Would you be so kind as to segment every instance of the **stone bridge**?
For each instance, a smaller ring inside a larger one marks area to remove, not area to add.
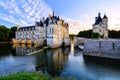
[[[75,47],[81,45],[79,44],[84,44],[85,43],[87,39],[86,38],[76,37],[74,39],[74,45]]]

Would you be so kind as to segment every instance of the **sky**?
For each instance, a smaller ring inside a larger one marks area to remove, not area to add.
[[[58,15],[67,22],[68,22],[70,26],[69,31],[71,33],[75,33],[76,35],[79,31],[84,30],[92,29],[92,23],[93,25],[95,21],[95,17],[97,17],[99,12],[101,13],[101,17],[103,17],[105,13],[106,14],[108,18],[108,27],[109,29],[120,30],[120,0],[0,0],[0,23],[1,25],[5,25],[8,27],[17,26],[15,25],[25,26],[34,25],[35,23],[35,21],[39,21],[41,17],[46,17],[54,11],[55,15]]]

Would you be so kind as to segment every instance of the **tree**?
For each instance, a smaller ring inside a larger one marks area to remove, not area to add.
[[[69,36],[70,40],[74,40],[74,37],[78,36],[75,34],[70,34]]]
[[[15,26],[11,27],[10,29],[3,25],[0,25],[0,41],[7,41],[13,39],[11,38],[15,38],[15,32],[17,29],[17,27]]]
[[[0,31],[0,41],[4,41],[5,39],[5,34],[4,33]]]
[[[9,33],[8,35],[9,30],[10,29],[3,25],[0,25],[0,41],[5,41],[9,39]]]
[[[91,28],[90,30],[80,31],[77,36],[79,37],[90,38],[91,38],[92,32]]]
[[[109,38],[120,38],[120,30],[118,31],[113,30],[109,30]]]
[[[17,29],[17,28],[18,27],[14,26],[10,28],[9,35],[9,39],[12,40],[10,39],[15,38],[15,33]]]
[[[99,33],[92,33],[91,38],[98,38],[99,37]]]
[[[77,36],[79,37],[88,38],[103,38],[103,35],[99,35],[99,33],[93,33],[91,29],[90,30],[82,31],[79,32]],[[109,30],[108,33],[108,37],[111,38],[120,38],[120,30],[118,31],[113,30]]]

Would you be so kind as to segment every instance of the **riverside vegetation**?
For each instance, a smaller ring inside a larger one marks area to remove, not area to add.
[[[18,27],[14,26],[10,28],[5,27],[7,26],[1,25],[0,26],[0,42],[6,43],[5,42],[11,41],[12,38],[15,38],[15,31],[18,29],[16,28]]]
[[[103,38],[103,36],[102,36],[97,33],[93,33],[91,28],[90,30],[80,31],[77,36],[77,37],[90,38]],[[108,33],[108,37],[111,38],[120,38],[120,30],[118,31],[113,30],[109,30]]]
[[[68,77],[70,78],[65,78],[59,77],[53,78],[48,75],[46,75],[40,72],[26,73],[28,72],[22,72],[18,73],[6,76],[2,77],[0,77],[0,80],[75,80],[74,78]],[[82,80],[84,80],[83,78]]]

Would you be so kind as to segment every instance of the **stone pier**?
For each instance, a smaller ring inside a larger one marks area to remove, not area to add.
[[[83,49],[84,55],[94,56],[106,58],[120,59],[120,39],[88,39],[84,45],[84,51]]]

